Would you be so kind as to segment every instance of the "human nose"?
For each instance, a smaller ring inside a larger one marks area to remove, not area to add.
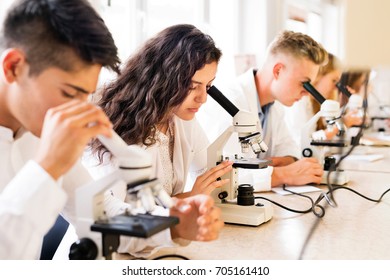
[[[207,100],[207,91],[206,87],[202,88],[197,95],[195,101],[199,103],[203,103],[202,104],[206,102]]]
[[[309,95],[309,92],[308,91],[303,89],[301,92],[301,96],[305,96]]]

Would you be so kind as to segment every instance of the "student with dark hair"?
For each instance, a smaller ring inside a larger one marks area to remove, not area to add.
[[[103,91],[98,104],[108,116],[113,124],[114,130],[129,144],[137,144],[142,146],[153,155],[156,165],[156,176],[162,180],[165,190],[172,196],[188,196],[200,193],[209,194],[214,188],[224,184],[227,180],[215,181],[218,177],[231,169],[231,163],[225,162],[210,170],[196,180],[192,188],[188,192],[183,193],[189,171],[194,179],[205,171],[207,163],[207,138],[197,122],[195,115],[207,99],[207,90],[215,79],[218,63],[222,52],[216,47],[212,38],[191,25],[182,24],[168,27],[146,42],[135,54],[130,57],[118,78],[107,86]],[[100,162],[104,161],[103,155],[107,151],[100,142],[94,141],[93,150],[99,158]]]
[[[215,78],[221,52],[215,45],[211,37],[203,33],[192,25],[182,24],[168,27],[149,40],[135,53],[128,59],[120,75],[100,92],[101,96],[98,104],[108,116],[113,124],[113,128],[124,140],[129,145],[134,144],[139,145],[149,152],[154,163],[154,175],[158,178],[169,195],[173,196],[190,198],[198,194],[209,194],[212,190],[225,184],[228,180],[216,180],[231,169],[232,162],[224,162],[206,172],[208,142],[195,117],[201,106],[206,102],[208,89]],[[91,167],[91,172],[100,176],[116,167],[116,162],[100,142],[95,141],[90,151],[85,158],[85,164]],[[117,206],[117,200],[125,201],[125,193],[113,189],[107,200],[113,202],[107,215],[115,215],[121,213]],[[124,243],[122,238],[118,251],[123,252],[133,251],[134,244],[130,242]],[[185,185],[191,187],[186,190]]]
[[[38,257],[43,237],[53,224],[60,212],[71,221],[74,217],[75,189],[92,179],[78,161],[88,142],[99,134],[111,137],[112,124],[101,109],[87,101],[88,96],[95,91],[99,74],[102,67],[107,67],[118,72],[119,61],[115,44],[111,35],[103,21],[86,0],[21,0],[14,3],[6,16],[0,37],[0,151],[0,259],[33,259]],[[172,236],[208,240],[216,237],[221,226],[218,212],[212,210],[213,203],[210,198],[199,196],[185,202],[190,206],[183,212],[173,209],[180,219],[181,223],[172,229]],[[138,248],[146,247],[149,241],[143,241]]]

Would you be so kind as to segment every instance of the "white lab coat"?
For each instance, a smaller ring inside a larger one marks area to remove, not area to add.
[[[174,117],[174,128],[175,126],[174,137],[173,166],[176,179],[175,185],[172,188],[171,197],[185,191],[190,191],[196,178],[206,170],[207,166],[207,154],[208,140],[204,132],[196,118],[189,121],[184,121],[177,117]],[[147,149],[152,156],[155,168],[154,173],[157,178],[162,177],[162,173],[163,171],[161,159],[160,160],[157,144]]]
[[[290,132],[293,138],[296,142],[298,147],[301,147],[302,143],[301,142],[301,134],[303,129],[307,124],[311,118],[315,115],[310,101],[311,96],[303,96],[302,99],[296,102],[290,107],[284,107],[285,111],[285,121]],[[311,137],[316,130],[316,122],[309,128],[307,137]]]
[[[196,177],[204,172],[207,166],[207,152],[208,140],[196,119],[189,121],[184,121],[177,117],[174,117],[175,130],[174,133],[174,142],[173,165],[176,180],[175,184],[172,188],[171,196],[178,194],[191,189]],[[97,159],[88,149],[83,157],[83,163],[87,168],[92,176],[97,179],[106,174],[108,174],[118,168],[118,164],[115,158],[109,159],[105,156],[103,164],[99,164]],[[112,188],[105,196],[107,209],[109,215],[116,215],[121,213],[127,205],[122,202],[126,200],[126,193],[123,188],[119,189]],[[159,154],[157,145],[146,148],[152,158],[153,168],[151,177],[161,178],[163,170],[161,161]],[[137,257],[144,257],[155,252],[158,249],[164,246],[170,246],[185,245],[189,242],[179,239],[174,241],[178,244],[172,243],[168,243],[158,246],[158,243],[153,244],[156,246],[150,246],[150,250],[139,253],[133,254]],[[117,251],[124,253],[138,251],[135,242],[131,243],[129,239],[125,237],[121,237],[121,244]]]
[[[13,132],[9,129],[4,127],[0,127],[0,167],[1,171],[0,182],[0,259],[35,259],[39,257],[40,250],[45,233],[51,228],[60,212],[64,207],[67,199],[67,193],[60,187],[61,182],[53,180],[38,164],[33,161],[29,160],[30,156],[27,147],[20,144],[28,137],[32,138],[30,145],[32,152],[36,142],[33,136],[26,134],[14,141]]]
[[[268,146],[268,151],[259,155],[262,159],[270,157],[295,156],[294,157],[300,158],[300,154],[299,149],[295,142],[292,138],[284,121],[284,110],[281,104],[276,100],[269,110],[266,121],[266,130],[264,133],[260,123],[259,131],[263,134],[264,143]],[[258,98],[253,71],[253,69],[249,69],[248,71],[238,77],[236,81],[227,85],[215,85],[233,104],[241,110],[246,110],[258,115]],[[232,125],[232,117],[218,104],[210,98],[207,102],[200,115],[199,120],[204,130],[206,131],[210,141],[214,141],[226,128]],[[241,172],[248,182],[254,184],[255,191],[265,191],[271,189],[271,177],[273,169],[271,166],[265,169],[255,170],[248,170]],[[236,139],[237,135],[233,135],[225,146],[223,151],[230,156],[236,154],[241,155],[240,147]],[[247,178],[248,172],[253,174],[253,178]]]
[[[93,179],[79,161],[65,176],[54,182],[51,176],[36,163],[32,159],[39,143],[39,139],[27,132],[15,140],[11,130],[0,126],[0,166],[1,170],[0,183],[0,259],[38,259],[44,236],[52,226],[61,210],[63,215],[69,222],[74,224],[75,218],[75,189],[89,182]],[[166,244],[171,242],[169,229],[156,235],[154,240],[133,238],[132,243],[137,252],[156,244]]]

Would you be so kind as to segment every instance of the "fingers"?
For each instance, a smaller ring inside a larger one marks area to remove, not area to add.
[[[217,239],[219,235],[220,230],[223,228],[224,224],[222,220],[220,218],[221,212],[222,211],[218,208],[213,207],[209,213],[208,215],[204,215],[199,217],[197,221],[197,222],[199,226],[198,235],[197,233],[196,239],[200,241],[208,241]]]
[[[233,162],[228,161],[224,161],[224,162],[209,170],[202,175],[198,176],[194,185],[191,191],[193,195],[198,194],[205,194],[209,195],[215,188],[219,188],[227,183],[231,180],[227,179],[217,180],[225,174],[231,171],[232,169]]]
[[[320,167],[318,168],[314,168],[313,170],[313,174],[317,176],[321,176],[320,177],[322,176],[324,172],[322,168]]]
[[[186,200],[182,199],[178,199],[173,197],[173,199],[172,197],[174,203],[173,210],[179,211],[181,213],[186,214],[190,212],[191,210],[191,206]]]
[[[204,215],[210,212],[214,205],[214,200],[208,195],[201,194],[193,196],[192,196],[185,199],[184,200],[194,205],[198,210],[201,215]]]
[[[94,122],[108,126],[112,125],[108,118],[100,108],[90,103],[81,101],[72,101],[67,103],[66,103],[54,108],[50,109],[52,115],[59,114],[59,118],[63,120],[68,119],[72,119],[75,125],[81,126],[85,126],[92,122]]]
[[[210,208],[208,212],[203,215],[199,217],[197,221],[199,226],[206,226],[213,223],[215,221],[220,219],[221,212],[220,208],[214,206]]]
[[[229,161],[223,161],[223,162],[212,168],[199,177],[203,179],[202,181],[204,182],[207,181],[214,181],[232,169],[232,166],[233,162]]]
[[[296,163],[302,162],[300,163],[305,162],[318,163],[318,160],[316,158],[312,157],[306,157],[308,158],[303,158],[297,161]]]
[[[174,238],[179,237],[191,240],[204,241],[215,240],[219,235],[219,233],[224,224],[221,219],[221,209],[214,207],[214,201],[210,196],[204,195],[197,195],[175,201],[175,206],[170,209],[170,215],[177,216],[182,220],[177,226],[171,228],[171,236]],[[184,213],[180,210],[183,206],[188,207],[189,211],[185,210]],[[179,208],[179,211],[175,210]]]
[[[233,162],[229,161],[225,161],[214,167],[212,168],[206,172],[202,175],[198,177],[201,183],[206,184],[210,184],[215,181],[222,176],[228,172],[232,170],[232,166]]]
[[[203,227],[199,228],[198,235],[197,233],[196,239],[199,241],[209,241],[217,239],[219,235],[220,231],[223,227],[224,225],[223,221],[220,220],[207,227]]]
[[[88,128],[84,131],[86,134],[86,136],[91,138],[99,134],[102,134],[109,137],[111,134],[111,128],[112,126],[110,121],[106,114],[98,107],[90,103],[78,100],[73,100],[59,106],[52,108],[47,113],[52,117],[56,118],[58,122],[62,122],[66,123],[69,127],[78,128]]]

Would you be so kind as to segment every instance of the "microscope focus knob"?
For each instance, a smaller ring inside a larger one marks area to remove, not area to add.
[[[81,239],[73,243],[70,248],[69,257],[70,260],[94,260],[96,259],[98,254],[98,250],[97,246],[94,241],[88,238],[81,238]]]
[[[312,157],[313,155],[313,153],[311,149],[310,148],[306,148],[304,149],[303,149],[302,153],[303,157]]]
[[[218,194],[218,198],[222,200],[226,198],[228,195],[229,194],[225,191],[223,191]]]

